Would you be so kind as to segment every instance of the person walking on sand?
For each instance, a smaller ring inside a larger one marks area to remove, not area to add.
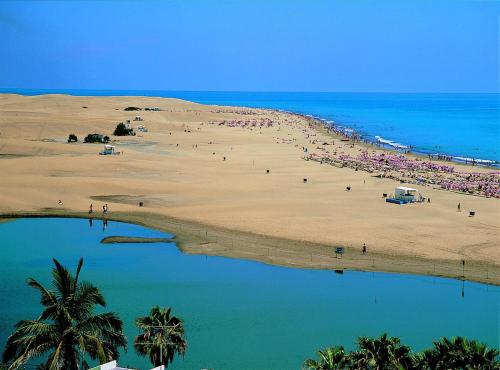
[[[93,213],[93,206],[91,203],[89,209],[88,213],[91,214]]]
[[[460,212],[461,212],[461,205],[459,202],[457,206],[457,211]]]
[[[367,248],[365,243],[363,243],[363,245],[362,252],[364,256],[367,252]]]

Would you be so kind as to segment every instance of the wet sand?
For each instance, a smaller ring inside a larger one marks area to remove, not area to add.
[[[148,238],[144,237],[122,236],[110,236],[102,239],[101,242],[103,244],[111,244],[132,243],[136,244],[147,243],[174,243],[176,239],[164,238]]]

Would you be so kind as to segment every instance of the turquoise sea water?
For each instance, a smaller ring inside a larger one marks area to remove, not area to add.
[[[174,313],[185,320],[188,343],[186,358],[175,360],[171,369],[200,369],[204,367],[220,370],[259,369],[299,369],[304,360],[322,347],[342,344],[351,349],[357,336],[363,335],[376,336],[386,331],[417,350],[431,345],[432,340],[444,336],[462,335],[486,342],[493,347],[499,347],[499,287],[439,278],[381,273],[347,272],[341,275],[331,271],[306,270],[271,266],[256,262],[219,257],[183,255],[174,244],[99,244],[103,236],[118,235],[152,237],[165,236],[160,232],[129,224],[110,222],[104,231],[102,221],[94,221],[90,228],[88,220],[80,219],[21,219],[0,225],[0,349],[17,320],[37,317],[40,311],[39,297],[36,291],[25,284],[26,278],[33,277],[47,284],[50,280],[51,257],[55,257],[73,269],[81,255],[85,260],[81,278],[91,281],[103,291],[108,303],[108,310],[117,312],[125,323],[125,332],[131,342],[137,333],[133,324],[135,318],[146,313],[152,305],[172,306]],[[119,363],[147,369],[147,360],[137,357],[131,345]]]
[[[460,157],[491,160],[500,162],[500,94],[466,93],[461,94],[443,93],[439,94],[373,93],[309,93],[229,92],[200,92],[129,90],[44,90],[0,89],[0,93],[10,92],[28,95],[55,93],[82,95],[112,96],[118,95],[174,97],[207,104],[230,105],[282,109],[299,113],[315,115],[328,120],[334,120],[337,124],[354,129],[368,139],[374,139],[379,136],[386,140],[412,147],[417,151],[425,153],[437,153]]]

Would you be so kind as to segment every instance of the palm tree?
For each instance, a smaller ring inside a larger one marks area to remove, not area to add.
[[[350,368],[357,369],[374,369],[378,370],[385,369],[410,369],[414,368],[414,360],[410,348],[401,344],[399,338],[393,337],[388,337],[386,333],[375,339],[364,337],[359,337],[358,342],[359,350],[350,354],[349,357],[352,364]]]
[[[306,369],[313,370],[338,370],[345,369],[348,363],[348,360],[343,347],[339,346],[340,347],[334,347],[326,348],[325,350],[317,352],[319,358],[319,362],[313,359],[309,359],[305,361],[304,366]]]
[[[19,321],[15,326],[14,332],[9,336],[3,355],[3,361],[10,363],[9,370],[16,369],[31,359],[48,353],[48,360],[40,367],[51,370],[88,368],[86,360],[86,354],[93,360],[98,359],[103,362],[118,358],[118,347],[126,347],[126,338],[122,333],[122,321],[113,313],[93,314],[95,306],[106,307],[105,300],[99,289],[87,282],[79,282],[79,277],[84,259],[80,259],[74,276],[54,258],[55,267],[52,271],[52,283],[53,291],[48,289],[34,279],[28,279],[27,284],[40,292],[43,311],[37,319]]]
[[[450,339],[446,338],[434,342],[434,348],[424,351],[419,357],[419,362],[421,367],[433,370],[448,369],[500,369],[500,363],[498,360],[499,350],[489,348],[484,344],[474,340],[470,340],[460,337],[454,337]]]
[[[151,362],[154,366],[164,365],[167,367],[170,362],[172,362],[175,354],[184,355],[187,347],[184,330],[183,321],[179,318],[171,315],[171,308],[161,308],[155,305],[150,311],[149,316],[139,317],[136,321],[137,327],[141,329],[142,333],[136,336],[134,344],[136,350],[140,355],[144,356],[148,355]]]

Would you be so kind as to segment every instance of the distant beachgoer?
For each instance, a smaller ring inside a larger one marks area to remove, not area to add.
[[[105,204],[105,212],[108,213],[109,209],[108,204]]]
[[[103,214],[106,213],[106,206],[104,205],[102,206],[103,212]]]
[[[459,202],[457,206],[457,211],[460,212],[461,212],[461,205]]]
[[[367,252],[367,248],[365,243],[363,243],[362,253],[365,255]]]
[[[94,205],[90,204],[89,211],[88,213],[90,214],[93,213],[93,206]]]
[[[63,205],[63,203],[60,199],[58,202],[59,205]]]
[[[427,200],[428,203],[431,203],[430,196]]]
[[[226,157],[224,155],[223,160],[224,161],[226,161]]]

